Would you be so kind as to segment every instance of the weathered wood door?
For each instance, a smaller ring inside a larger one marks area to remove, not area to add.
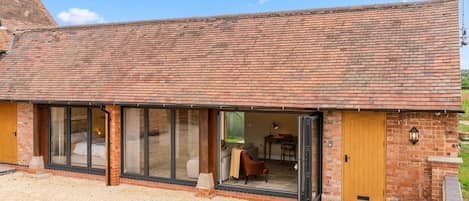
[[[364,200],[381,201],[385,201],[385,153],[386,121],[385,113],[371,112],[344,112],[343,117],[343,200],[352,201]]]
[[[0,162],[16,164],[17,162],[17,139],[16,135],[17,129],[17,111],[16,104],[8,103],[0,103]]]

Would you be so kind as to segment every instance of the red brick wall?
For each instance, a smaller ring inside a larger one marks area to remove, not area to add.
[[[444,177],[448,175],[458,175],[458,172],[459,164],[450,164],[446,163],[432,162],[431,165],[431,195],[432,201],[438,201],[443,200],[443,187]]]
[[[457,114],[443,114],[437,115],[434,113],[387,113],[387,150],[386,183],[387,200],[431,200],[432,190],[432,172],[431,165],[428,161],[428,156],[457,156],[458,150],[451,145],[457,143]],[[412,145],[408,139],[409,130],[414,126],[420,131],[420,140],[416,145]]]
[[[108,181],[108,171],[110,171],[110,185],[120,185],[121,161],[121,141],[120,143],[121,137],[121,110],[120,106],[107,105],[106,108],[110,113],[110,128],[110,140],[111,138],[110,147],[110,167],[108,167],[108,163],[106,159],[106,181]],[[109,135],[106,139],[106,146],[109,139]]]
[[[34,140],[33,136],[34,130],[34,108],[33,104],[27,103],[18,103],[17,106],[17,147],[18,165],[29,165],[33,155],[33,150]]]
[[[342,112],[340,111],[325,111],[323,118],[324,125],[323,130],[323,194],[322,201],[337,200],[337,201],[341,200],[342,178]],[[332,147],[328,147],[328,143],[332,143]]]
[[[401,201],[410,200],[432,200],[432,171],[431,164],[427,161],[429,156],[457,156],[458,150],[452,146],[457,143],[457,114],[443,114],[437,115],[434,113],[387,113],[387,145],[386,184],[387,200],[397,200]],[[323,150],[323,200],[341,200],[342,178],[342,112],[338,111],[324,111]],[[417,145],[412,145],[408,140],[408,136],[409,130],[414,126],[419,129],[421,138]],[[438,172],[436,177],[443,177],[446,171],[438,170],[433,172]],[[441,185],[438,179],[435,181],[437,186]],[[331,148],[327,145],[331,143]]]

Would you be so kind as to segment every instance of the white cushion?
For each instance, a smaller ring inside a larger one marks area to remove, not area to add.
[[[186,166],[187,176],[191,178],[198,178],[199,174],[199,158],[197,157],[198,158],[194,158],[187,161]]]

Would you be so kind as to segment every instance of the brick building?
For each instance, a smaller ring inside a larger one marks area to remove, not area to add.
[[[58,174],[99,179],[109,185],[127,183],[193,191],[201,195],[219,195],[258,200],[396,200],[442,200],[443,176],[456,175],[461,160],[458,156],[457,113],[461,112],[459,49],[458,0],[430,1],[265,13],[61,27],[36,28],[55,24],[39,1],[31,1],[37,4],[38,11],[24,12],[43,16],[22,19],[5,17],[4,1],[0,1],[0,18],[10,32],[2,32],[10,38],[0,62],[0,123],[2,143],[0,161]],[[28,24],[32,19],[33,29],[15,31],[17,25]]]

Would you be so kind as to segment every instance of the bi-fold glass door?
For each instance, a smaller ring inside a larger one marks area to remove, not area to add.
[[[298,142],[299,146],[298,153],[299,157],[298,164],[298,184],[299,188],[298,195],[298,200],[307,201],[320,200],[320,195],[322,190],[321,185],[322,181],[321,176],[321,164],[322,147],[317,145],[323,140],[320,134],[321,127],[320,116],[316,115],[303,115],[299,117],[299,135]]]
[[[56,169],[71,170],[100,174],[104,174],[106,155],[105,136],[107,128],[106,129],[107,122],[105,113],[98,108],[94,107],[64,106],[51,106],[49,110],[48,154],[48,167]]]
[[[315,200],[320,199],[321,189],[321,160],[322,145],[321,141],[322,125],[322,113],[269,112],[263,111],[229,111],[219,111],[218,128],[218,153],[217,188],[221,189],[294,198],[298,197],[302,200]],[[260,171],[252,171],[255,169]]]
[[[131,178],[183,184],[195,185],[199,175],[199,110],[185,109],[142,108],[125,107],[122,112],[122,176]]]

